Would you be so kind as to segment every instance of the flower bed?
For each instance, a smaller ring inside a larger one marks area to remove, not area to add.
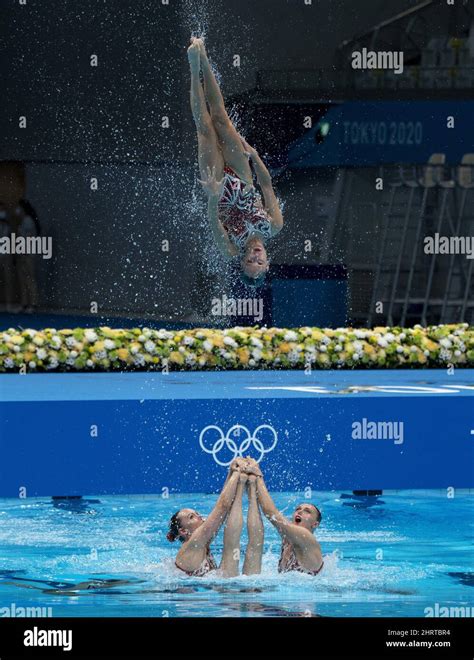
[[[291,329],[243,327],[222,330],[200,329],[171,331],[146,328],[126,329],[112,329],[108,327],[67,329],[21,330],[11,328],[0,332],[0,372],[35,371],[184,370],[253,369],[394,368],[446,367],[451,364],[462,367],[474,367],[474,328],[464,324],[406,328],[396,327],[378,327],[371,329],[355,329],[351,328],[325,329],[306,327]]]

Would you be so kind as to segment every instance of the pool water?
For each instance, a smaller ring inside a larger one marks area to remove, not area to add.
[[[216,495],[188,494],[174,495],[167,499],[157,496],[93,496],[63,506],[47,498],[25,499],[0,499],[0,617],[26,607],[52,608],[42,612],[57,616],[229,617],[300,616],[426,616],[425,608],[462,607],[467,616],[474,613],[473,491],[457,491],[452,499],[443,491],[389,491],[378,497],[355,497],[349,493],[315,492],[310,499],[321,507],[324,519],[317,533],[325,558],[324,570],[316,577],[298,573],[277,574],[280,543],[277,531],[265,520],[265,544],[262,575],[223,579],[211,574],[203,578],[190,578],[173,566],[178,544],[170,544],[165,538],[169,516],[181,507],[192,507],[207,515],[216,501]],[[274,496],[277,506],[289,514],[304,497],[303,493],[279,493]],[[222,529],[212,547],[214,555],[220,559],[222,548]],[[243,552],[247,542],[244,519]]]

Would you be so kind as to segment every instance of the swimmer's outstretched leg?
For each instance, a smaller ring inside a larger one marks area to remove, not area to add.
[[[216,168],[215,173],[217,180],[221,179],[223,174],[224,162],[217,135],[211,117],[207,108],[203,88],[201,84],[199,75],[200,69],[200,49],[199,44],[195,38],[188,49],[188,59],[190,67],[191,77],[190,100],[191,108],[197,131],[198,141],[198,156],[201,179],[207,179],[207,168]]]
[[[254,574],[259,574],[261,570],[264,536],[264,529],[261,515],[257,500],[256,479],[256,475],[249,475],[248,482],[248,491],[249,505],[247,522],[248,538],[248,542],[243,569],[243,574],[249,575]]]
[[[196,39],[200,49],[200,64],[203,75],[204,87],[205,94],[210,110],[210,115],[217,134],[222,151],[225,163],[229,166],[247,183],[252,183],[252,172],[245,153],[241,138],[231,121],[226,110],[223,96],[208,59],[204,43],[201,39]]]
[[[241,474],[235,497],[228,515],[224,532],[224,545],[222,559],[220,569],[225,577],[236,577],[239,573],[240,545],[240,539],[243,525],[242,506],[242,498],[244,486],[247,480],[247,474]]]

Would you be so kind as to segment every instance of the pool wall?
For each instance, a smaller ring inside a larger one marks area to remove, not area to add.
[[[472,385],[458,385],[443,372],[429,372],[432,385],[420,385],[420,375],[415,372],[348,372],[314,373],[311,377],[298,372],[196,374],[58,374],[2,377],[0,411],[0,497],[103,494],[132,494],[219,491],[227,469],[218,463],[228,462],[239,447],[258,458],[265,449],[261,464],[271,490],[337,489],[474,488],[474,417],[472,371],[463,370],[461,377]],[[369,422],[377,422],[378,438],[370,438]],[[351,390],[355,382],[361,389],[357,392]],[[7,396],[4,384],[10,385]],[[255,432],[261,424],[268,426]]]

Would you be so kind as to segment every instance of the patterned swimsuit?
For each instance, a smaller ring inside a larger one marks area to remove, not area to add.
[[[321,565],[316,571],[312,571],[302,567],[297,558],[294,551],[293,547],[291,545],[291,552],[289,553],[287,562],[284,565],[283,560],[284,552],[287,547],[290,546],[289,542],[285,540],[282,544],[281,553],[278,565],[278,571],[283,572],[296,571],[313,575],[317,575],[322,569],[325,563],[322,561]]]
[[[207,548],[206,556],[203,561],[200,567],[194,571],[186,571],[183,569],[175,562],[176,567],[184,572],[188,575],[194,577],[202,577],[212,570],[214,570],[218,568],[217,564],[209,548]]]
[[[245,184],[230,167],[224,166],[224,189],[218,204],[218,212],[219,218],[229,238],[239,251],[244,252],[246,243],[252,234],[259,234],[264,241],[272,237],[272,227],[268,214],[261,205],[261,197],[254,187],[248,187],[245,191]]]

